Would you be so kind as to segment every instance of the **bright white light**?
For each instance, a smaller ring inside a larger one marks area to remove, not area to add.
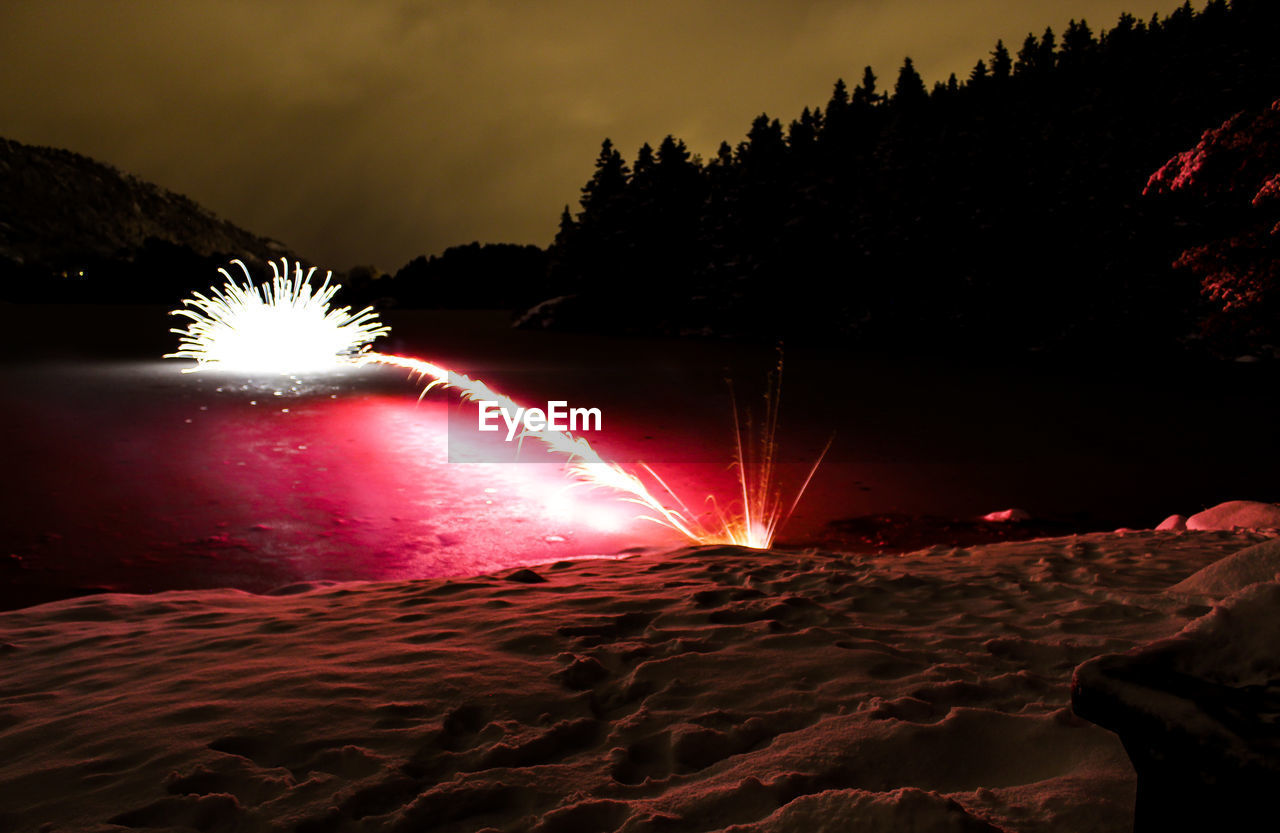
[[[615,506],[604,505],[595,500],[580,501],[573,490],[567,488],[549,492],[544,497],[544,510],[547,517],[554,521],[570,526],[588,526],[597,531],[608,533],[617,532],[625,528],[634,517]]]
[[[194,359],[198,364],[187,372],[211,367],[248,372],[287,373],[310,372],[347,364],[367,350],[370,343],[389,332],[370,307],[353,314],[348,306],[331,310],[329,305],[340,285],[330,283],[331,270],[318,288],[310,283],[317,268],[313,267],[304,275],[301,264],[296,264],[291,275],[287,259],[281,258],[282,270],[272,261],[273,281],[256,287],[243,261],[232,260],[244,273],[245,283],[239,286],[225,268],[218,269],[227,279],[222,288],[212,288],[210,297],[197,292],[183,302],[184,307],[170,312],[191,319],[186,328],[170,330],[181,337],[179,350],[164,357]]]

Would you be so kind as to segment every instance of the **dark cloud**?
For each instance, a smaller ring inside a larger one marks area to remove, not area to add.
[[[1117,0],[848,0],[609,3],[561,0],[539,2],[368,0],[259,1],[193,0],[175,4],[12,1],[0,8],[1,135],[27,142],[65,147],[90,155],[190,196],[241,226],[282,239],[309,257],[335,268],[368,261],[392,270],[413,256],[471,240],[548,243],[563,203],[574,203],[605,135],[628,154],[672,132],[709,157],[723,138],[736,143],[760,111],[788,121],[805,105],[823,104],[838,75],[854,82],[869,63],[888,86],[906,54],[930,82],[954,72],[963,77],[1000,37],[1015,50],[1027,33],[1086,17],[1095,30],[1110,26],[1123,9],[1145,18],[1155,11]]]

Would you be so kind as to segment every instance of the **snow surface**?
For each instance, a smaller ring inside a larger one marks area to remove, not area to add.
[[[1186,528],[1192,530],[1221,530],[1237,528],[1254,529],[1280,529],[1280,505],[1253,501],[1234,500],[1221,503],[1189,517],[1186,521]]]
[[[1280,539],[1271,539],[1242,550],[1230,556],[1203,568],[1170,589],[1174,592],[1214,596],[1226,596],[1255,583],[1275,581],[1280,573]]]
[[[1003,510],[995,511],[985,514],[982,518],[983,521],[992,522],[1015,523],[1027,521],[1031,519],[1031,515],[1025,510],[1018,508],[1011,508]]]
[[[1135,818],[1135,830],[1246,830],[1258,828],[1258,820],[1274,814],[1274,788],[1280,781],[1280,738],[1275,730],[1280,716],[1280,582],[1249,582],[1175,635],[1121,654],[1109,654],[1092,659],[1075,669],[1072,702],[1078,713],[1118,733],[1139,769],[1141,781]],[[1250,548],[1255,561],[1262,546]]]
[[[1171,636],[1209,609],[1165,590],[1199,569],[1265,539],[1250,532],[1100,534],[881,557],[703,547],[612,561],[564,562],[471,579],[295,586],[275,596],[213,590],[85,597],[0,614],[0,828],[8,830],[166,830],[615,831],[1123,831],[1132,825],[1135,776],[1117,736],[1075,717],[1069,709],[1071,671],[1085,660]]]

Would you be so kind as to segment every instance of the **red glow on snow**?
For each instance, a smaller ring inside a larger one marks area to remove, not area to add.
[[[206,478],[205,488],[218,495],[223,510],[238,517],[232,528],[264,527],[264,549],[270,552],[269,539],[276,539],[289,552],[312,552],[328,573],[350,560],[353,575],[393,579],[481,573],[510,566],[613,553],[638,543],[673,543],[672,536],[636,519],[613,497],[570,487],[559,463],[447,463],[447,403],[382,396],[362,396],[291,404],[265,413],[241,406],[206,419],[192,432],[200,450],[185,463]]]

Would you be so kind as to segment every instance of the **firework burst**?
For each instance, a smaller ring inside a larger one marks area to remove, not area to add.
[[[227,279],[223,288],[212,287],[208,296],[196,292],[171,314],[191,319],[186,328],[170,330],[180,336],[180,350],[165,357],[193,359],[198,363],[187,372],[214,367],[253,372],[284,373],[320,370],[347,363],[367,350],[370,343],[389,332],[370,307],[354,313],[349,307],[329,308],[339,285],[331,283],[331,270],[318,287],[311,284],[315,266],[304,274],[300,262],[291,273],[287,259],[282,258],[279,266],[271,261],[272,282],[255,287],[245,264],[239,260],[230,261],[242,270],[246,282],[241,286],[224,267],[218,270]]]

